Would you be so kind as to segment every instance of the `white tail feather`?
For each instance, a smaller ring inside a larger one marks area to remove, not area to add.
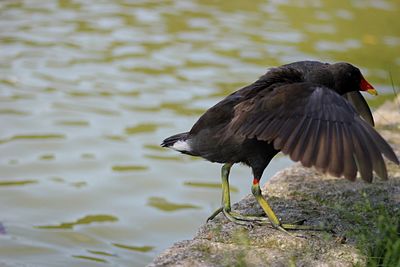
[[[183,152],[187,151],[185,152],[190,152],[190,145],[187,141],[179,140],[178,141],[174,143],[171,147],[173,149],[177,151]]]

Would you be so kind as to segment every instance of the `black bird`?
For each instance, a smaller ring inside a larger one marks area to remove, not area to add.
[[[221,210],[228,219],[239,224],[254,222],[263,223],[269,219],[272,225],[282,230],[289,229],[313,229],[309,226],[281,223],[261,193],[259,182],[264,170],[275,155],[281,151],[295,161],[300,161],[305,168],[312,166],[321,171],[338,177],[342,176],[354,182],[358,171],[365,182],[372,182],[374,172],[383,180],[387,180],[387,171],[382,155],[399,165],[399,161],[392,149],[373,127],[374,123],[370,109],[359,91],[364,91],[376,95],[376,91],[365,79],[358,68],[345,62],[331,64],[314,61],[300,61],[270,69],[255,82],[233,93],[206,111],[193,126],[189,132],[177,134],[165,139],[161,145],[194,156],[199,156],[211,162],[223,163],[221,178],[223,193],[222,207],[212,214],[208,219],[213,219]],[[244,216],[231,211],[228,176],[233,163],[243,163],[251,167],[253,175],[252,193],[268,217]]]

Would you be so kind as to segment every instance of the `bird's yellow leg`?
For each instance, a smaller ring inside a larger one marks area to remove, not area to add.
[[[207,220],[208,221],[213,219],[217,215],[222,211],[226,217],[231,221],[238,224],[247,225],[249,224],[245,222],[258,222],[256,223],[264,222],[268,222],[268,219],[263,217],[249,216],[245,216],[231,211],[230,193],[229,182],[229,176],[230,170],[233,164],[229,163],[224,164],[221,170],[222,190],[222,206],[213,213]]]
[[[269,220],[273,226],[282,231],[287,232],[286,230],[318,230],[316,231],[324,230],[328,230],[327,228],[323,227],[319,227],[306,225],[296,224],[289,224],[281,223],[277,216],[275,214],[271,207],[267,201],[262,195],[261,190],[259,184],[259,179],[255,178],[254,177],[252,188],[252,192],[257,201],[266,214]]]
[[[224,209],[231,210],[230,198],[229,185],[229,176],[230,170],[233,164],[227,163],[222,166],[221,170],[222,190],[222,206],[212,213],[207,219],[207,222],[211,220],[221,212],[223,212]]]

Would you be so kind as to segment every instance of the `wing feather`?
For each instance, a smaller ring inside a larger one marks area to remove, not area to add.
[[[359,91],[353,91],[345,94],[344,97],[349,101],[364,120],[370,124],[368,125],[374,126],[374,120],[370,109],[367,103]]]
[[[373,128],[368,125],[364,123],[361,123],[361,125],[366,133],[367,133],[378,147],[382,154],[388,159],[397,164],[399,164],[399,160],[394,152],[388,143],[380,136],[378,132],[376,132]]]
[[[357,166],[363,180],[370,182],[372,181],[372,161],[368,152],[367,148],[368,144],[359,131],[359,129],[354,125],[352,125],[352,130],[351,135],[354,146],[355,157]]]
[[[298,119],[300,122],[299,121],[294,129],[293,129],[288,138],[284,143],[284,144],[281,150],[285,153],[285,151],[293,150],[295,146],[299,144],[299,139],[304,132],[304,131],[308,124],[307,121],[308,121],[306,117],[304,116]]]
[[[381,179],[386,180],[387,180],[387,173],[386,166],[385,164],[380,150],[371,137],[368,133],[369,129],[366,130],[362,128],[362,124],[360,124],[359,126],[358,124],[359,132],[367,142],[369,144],[366,148],[370,151],[368,153],[371,157],[374,171]]]
[[[349,125],[345,124],[344,123],[342,129],[343,139],[343,156],[344,168],[343,173],[346,179],[353,181],[356,179],[357,171],[357,166],[355,161],[354,152],[354,147],[349,129]]]
[[[280,128],[278,136],[275,138],[274,139],[274,148],[278,150],[281,150],[285,143],[289,138],[293,131],[293,125],[295,125],[297,118],[288,118],[284,124]]]
[[[308,144],[307,144],[301,159],[300,160],[303,165],[307,167],[311,167],[311,166],[315,165],[315,163],[317,152],[316,154],[318,139],[319,133],[321,125],[321,120],[317,119],[316,120],[312,119],[312,126],[310,126],[310,136],[308,136]]]
[[[315,162],[315,166],[319,169],[323,171],[327,169],[328,164],[328,160],[330,145],[329,134],[330,136],[329,127],[329,121],[323,120],[325,121],[321,121],[321,124],[318,138],[318,143],[316,144],[317,148],[317,157]]]
[[[343,156],[342,158],[343,152],[343,138],[342,133],[340,127],[342,126],[336,121],[335,121],[332,126],[333,127],[332,134],[331,150],[330,161],[328,169],[328,172],[335,176],[341,176],[343,172]]]
[[[299,161],[307,147],[309,140],[306,139],[308,139],[310,135],[312,130],[313,120],[304,116],[302,121],[298,126],[289,139],[282,150],[282,152],[288,154],[290,150],[291,152],[292,150],[291,156],[292,160],[297,161]]]

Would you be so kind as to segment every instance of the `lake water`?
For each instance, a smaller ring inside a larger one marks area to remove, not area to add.
[[[349,61],[360,67],[367,78],[381,92],[391,94],[393,86],[400,83],[400,44],[399,1],[370,0],[338,1],[258,1],[175,0],[158,1],[120,0],[110,1],[34,0],[30,1],[2,0],[0,7],[0,266],[143,266],[174,242],[191,237],[220,202],[220,165],[182,155],[158,146],[162,139],[170,135],[188,130],[202,112],[229,93],[257,79],[268,67],[304,59],[316,59],[324,61]],[[250,193],[251,173],[247,167],[237,166],[232,170],[233,202]],[[277,157],[264,173],[264,180],[291,163],[286,157]],[[381,102],[388,96],[379,96],[373,103]]]

